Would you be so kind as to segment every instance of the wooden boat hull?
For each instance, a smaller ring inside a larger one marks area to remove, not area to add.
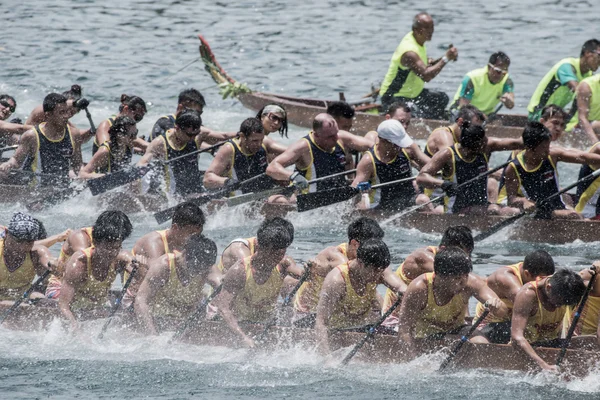
[[[538,371],[538,367],[522,352],[510,345],[482,344],[466,343],[450,366],[461,369],[471,369],[475,368],[495,370]],[[242,344],[238,336],[231,331],[223,322],[213,322],[205,321],[200,324],[190,327],[180,339],[183,342],[195,345],[218,346],[234,348],[241,348]],[[354,361],[378,363],[403,363],[412,359],[403,350],[397,336],[378,334],[357,353]],[[300,346],[313,350],[316,342],[314,330],[276,326],[269,329],[260,345],[262,350],[283,349]],[[60,318],[58,307],[22,306],[6,320],[3,326],[10,329],[31,331],[45,329],[53,319]],[[563,366],[565,371],[574,376],[583,377],[600,361],[600,353],[596,350],[571,349],[567,351]],[[365,333],[349,332],[336,332],[331,334],[330,339],[332,350],[351,348],[363,337]],[[454,341],[428,341],[419,344],[420,352],[434,352],[441,351],[445,354]],[[558,356],[559,349],[537,348],[538,355],[552,365]],[[251,336],[259,337],[265,328],[259,324],[242,324],[244,331]],[[4,313],[10,305],[4,301],[0,306],[0,313]],[[133,319],[131,314],[121,314],[121,322]],[[170,327],[177,327],[177,322],[172,320]],[[339,350],[340,357],[346,354],[346,350]]]

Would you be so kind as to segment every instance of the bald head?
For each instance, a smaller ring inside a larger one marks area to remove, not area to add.
[[[314,118],[313,123],[313,130],[316,134],[325,129],[331,129],[334,125],[337,131],[337,124],[334,118],[330,115],[326,113],[320,113]]]
[[[420,38],[422,42],[429,41],[431,40],[434,30],[434,23],[432,17],[427,13],[423,12],[416,15],[413,20],[412,29],[416,39],[419,40]]]
[[[331,115],[324,113],[320,113],[313,119],[313,126],[314,138],[319,147],[328,150],[334,147],[338,139],[338,126],[336,121]]]

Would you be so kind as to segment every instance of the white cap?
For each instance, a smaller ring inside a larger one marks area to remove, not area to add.
[[[413,140],[406,132],[403,125],[398,121],[394,119],[390,119],[384,121],[378,126],[377,131],[379,138],[387,140],[396,145],[403,148],[408,147],[413,144]]]

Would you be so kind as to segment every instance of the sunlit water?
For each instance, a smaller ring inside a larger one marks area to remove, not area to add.
[[[351,100],[369,92],[371,83],[378,84],[386,73],[390,56],[418,11],[429,9],[437,23],[434,39],[428,46],[431,56],[439,56],[450,42],[459,48],[459,61],[448,66],[428,87],[442,88],[452,96],[465,72],[483,65],[494,50],[505,50],[513,60],[510,69],[515,84],[516,104],[514,112],[523,113],[538,80],[555,61],[567,56],[577,56],[582,43],[597,31],[596,9],[591,2],[558,1],[509,2],[467,5],[455,0],[443,3],[428,1],[282,2],[219,2],[189,1],[158,2],[72,1],[59,0],[51,2],[34,1],[2,3],[4,41],[0,45],[0,91],[12,94],[19,101],[16,115],[24,119],[49,90],[64,91],[74,83],[82,84],[96,124],[116,112],[121,93],[140,95],[149,103],[149,112],[138,128],[146,135],[157,118],[174,111],[178,92],[187,86],[201,89],[209,103],[203,115],[205,125],[217,130],[236,131],[243,119],[253,115],[234,100],[223,101],[199,62],[176,72],[198,57],[196,33],[204,34],[225,70],[254,89],[294,95],[336,99],[340,90]],[[342,369],[323,367],[323,359],[308,348],[249,357],[245,351],[167,343],[169,337],[146,338],[112,330],[104,341],[78,339],[68,336],[57,323],[46,333],[18,333],[0,329],[0,392],[3,398],[109,398],[116,397],[139,398],[333,398],[486,398],[495,399],[598,398],[598,374],[568,383],[541,375],[532,376],[519,373],[464,372],[441,375],[433,372],[441,360],[427,356],[409,364],[377,366],[354,363]],[[305,260],[326,246],[346,241],[345,226],[338,222],[344,210],[341,205],[303,214],[289,214],[298,232],[289,253],[298,260]],[[536,245],[507,241],[502,232],[476,246],[474,254],[475,271],[485,276],[500,266],[518,262]],[[92,224],[100,210],[88,192],[38,215],[51,233]],[[238,209],[211,216],[205,232],[222,248],[233,238],[253,236],[260,221]],[[391,249],[395,266],[416,247],[437,244],[440,237],[394,227],[386,229],[386,240]],[[589,265],[597,256],[597,243],[575,243],[558,246],[540,246],[551,252],[559,265],[579,269]],[[131,214],[135,230],[125,246],[130,247],[144,233],[158,228],[151,214]],[[566,185],[577,179],[577,167],[560,167],[562,184]],[[5,205],[0,212],[0,222],[6,223],[18,205]],[[292,126],[287,144],[306,134],[305,130]],[[93,338],[100,328],[98,323],[86,326]],[[82,127],[88,126],[84,116],[77,116],[72,120]],[[507,155],[494,155],[491,165],[502,163]],[[203,157],[200,162],[205,167],[211,158]],[[90,157],[90,147],[84,148],[85,159]]]

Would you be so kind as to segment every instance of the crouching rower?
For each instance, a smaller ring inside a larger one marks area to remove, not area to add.
[[[508,314],[503,317],[493,316],[489,314],[480,325],[480,329],[483,335],[492,343],[500,343],[504,344],[509,343],[511,335],[511,320],[514,301],[519,290],[526,284],[551,275],[555,273],[555,264],[550,254],[543,250],[536,250],[525,257],[524,261],[498,269],[487,278],[487,286],[494,291],[505,304],[508,310]],[[476,318],[480,317],[484,310],[484,305],[480,301],[476,308]]]
[[[370,239],[382,239],[384,236],[384,231],[375,220],[365,217],[361,217],[351,222],[347,229],[348,242],[333,246],[328,247],[320,252],[311,262],[311,268],[309,277],[302,285],[299,289],[294,300],[294,315],[293,320],[294,326],[298,327],[313,328],[316,317],[317,307],[324,281],[328,274],[339,265],[345,265],[356,259],[358,249],[360,244]]]
[[[568,306],[575,306],[581,299],[585,290],[583,279],[575,272],[565,269],[559,269],[552,276],[536,279],[536,281],[525,284],[518,292],[515,297],[511,326],[511,342],[515,347],[519,348],[537,364],[543,370],[558,371],[557,365],[550,365],[538,355],[532,346],[559,347],[563,344],[560,336],[563,325],[563,320]]]
[[[214,302],[225,322],[233,333],[237,334],[247,347],[255,347],[255,341],[241,329],[240,322],[266,323],[273,318],[276,304],[286,276],[291,273],[297,276],[302,273],[300,269],[285,262],[286,251],[293,239],[288,229],[279,224],[271,224],[270,221],[264,221],[257,232],[257,240],[258,246],[254,254],[236,263],[228,270],[223,279],[223,289]]]
[[[0,237],[0,300],[16,300],[29,288],[36,274],[40,276],[47,270],[55,267],[56,261],[46,247],[33,243],[38,239],[40,226],[39,222],[29,215],[17,211],[13,216],[7,228]],[[42,297],[40,293],[33,293],[31,298]]]
[[[356,176],[351,185],[356,188],[360,183],[369,182],[371,186],[412,177],[412,161],[421,168],[430,160],[420,149],[416,143],[409,137],[401,123],[394,119],[389,119],[382,122],[377,129],[378,140],[376,145],[366,152],[358,164]],[[384,211],[397,211],[412,205],[425,203],[429,201],[429,197],[418,193],[414,181],[409,181],[398,184],[386,186],[378,189],[370,190],[368,196],[361,196],[361,201],[356,205],[360,209],[372,209]]]
[[[134,258],[127,252],[122,250],[122,242],[131,235],[132,227],[131,222],[127,219],[120,225],[109,225],[98,227],[92,231],[92,238],[94,245],[85,249],[75,252],[67,262],[61,288],[59,300],[59,308],[64,318],[68,320],[73,331],[79,331],[78,318],[82,317],[85,311],[97,317],[104,316],[107,303],[109,290],[119,272],[127,269],[131,271]],[[136,262],[145,267],[146,261],[145,257],[136,257]]]
[[[434,257],[434,273],[427,273],[416,278],[409,285],[402,302],[399,317],[399,340],[406,346],[406,350],[414,356],[418,355],[418,340],[422,339],[431,340],[439,340],[450,334],[460,334],[468,328],[465,322],[465,317],[470,297],[474,296],[480,301],[487,304],[492,314],[503,316],[508,312],[506,306],[491,289],[486,286],[484,279],[472,273],[472,263],[468,254],[459,247],[449,247],[440,250]],[[484,343],[488,341],[476,331],[475,337],[469,340],[473,342]]]
[[[600,344],[600,280],[596,277],[582,312],[581,317],[575,329],[575,335],[591,335],[595,336],[599,346]],[[596,271],[587,268],[579,272],[579,275],[584,279],[586,287],[589,283],[593,274],[600,273],[600,261],[596,261],[592,264]],[[571,316],[567,319],[571,322]],[[571,309],[567,311],[570,313]]]
[[[380,239],[369,239],[360,244],[357,250],[356,259],[344,264],[339,265],[328,274],[324,281],[317,308],[315,327],[315,332],[319,349],[324,354],[330,353],[330,348],[328,330],[356,327],[364,328],[365,324],[376,321],[380,307],[376,294],[376,288],[378,284],[384,284],[398,293],[404,293],[406,285],[395,276],[389,267],[390,255],[387,245]]]
[[[463,249],[470,256],[474,248],[474,242],[471,230],[468,226],[461,225],[448,227],[444,233],[440,242],[439,246],[428,246],[424,248],[417,249],[407,256],[403,263],[396,269],[395,274],[408,286],[415,279],[425,273],[430,273],[434,271],[434,258],[440,249],[453,246]],[[391,289],[387,288],[381,311],[384,315],[390,307],[394,304],[397,299],[397,294]],[[396,308],[383,323],[382,326],[397,330],[399,321],[398,318],[399,308]]]
[[[190,315],[198,305],[204,295],[204,285],[208,284],[214,288],[219,286],[222,276],[215,266],[217,251],[216,244],[211,240],[201,235],[195,235],[189,238],[182,252],[175,251],[168,253],[149,263],[147,273],[138,291],[134,304],[134,308],[137,318],[148,334],[158,334],[157,324],[164,328],[168,328],[174,319],[180,321]]]

